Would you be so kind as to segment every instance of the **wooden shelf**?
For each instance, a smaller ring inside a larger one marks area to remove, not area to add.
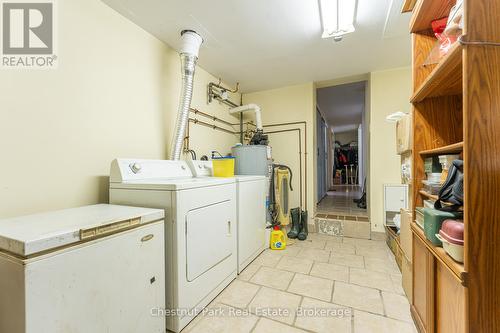
[[[438,196],[437,195],[433,195],[423,190],[420,190],[419,193],[423,196],[429,199],[436,201],[438,200]]]
[[[456,42],[422,83],[414,93],[411,99],[412,103],[420,102],[426,98],[431,97],[457,95],[462,93],[462,47],[460,43]]]
[[[455,4],[457,0],[418,0],[414,6],[413,10],[413,14],[410,23],[410,32],[413,33],[426,30],[431,29],[431,21],[448,16],[451,9]]]
[[[457,143],[437,148],[428,150],[421,151],[419,154],[422,156],[429,155],[440,155],[457,154],[462,153],[464,144],[462,140],[462,142]]]
[[[415,222],[411,222],[411,228],[416,235],[422,240],[428,249],[436,258],[438,260],[447,267],[448,267],[453,274],[463,283],[464,279],[465,272],[464,265],[455,261],[447,254],[443,248],[433,245],[425,236],[424,232]]]
[[[405,13],[413,11],[414,8],[417,1],[418,0],[405,0],[405,1],[402,8],[402,13]]]

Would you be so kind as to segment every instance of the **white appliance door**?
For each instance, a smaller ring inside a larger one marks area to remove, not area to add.
[[[151,311],[156,308],[165,308],[164,239],[164,223],[161,221],[67,249],[61,252],[48,255],[28,263],[26,269],[26,333],[46,333],[131,332],[166,332],[165,316],[152,316]]]
[[[399,212],[401,208],[407,208],[406,199],[406,191],[407,191],[405,186],[399,186],[397,185],[393,186],[385,186],[385,210],[391,212]]]
[[[238,274],[257,256],[265,249],[266,245],[265,226],[266,228],[266,198],[265,192],[266,180],[254,181],[240,182],[238,185],[238,259]]]
[[[186,277],[188,282],[191,282],[220,263],[233,254],[234,233],[237,229],[231,216],[234,211],[231,207],[235,203],[228,200],[189,211],[186,216],[185,226],[186,234],[186,254],[187,264]]]

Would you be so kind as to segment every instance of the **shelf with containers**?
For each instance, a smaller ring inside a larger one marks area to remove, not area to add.
[[[412,46],[413,93],[410,101],[413,105],[412,116],[412,183],[411,196],[413,220],[417,219],[416,208],[424,206],[424,200],[437,201],[437,194],[425,191],[422,181],[426,180],[425,159],[446,155],[460,155],[464,162],[464,203],[463,207],[464,245],[464,264],[457,262],[445,252],[443,248],[435,245],[427,239],[424,232],[416,222],[412,222],[413,244],[412,256],[413,296],[411,307],[412,316],[420,332],[488,332],[497,330],[497,301],[500,297],[500,291],[495,280],[500,276],[500,265],[496,264],[500,246],[498,239],[500,235],[500,206],[496,204],[500,199],[500,48],[476,42],[500,42],[500,32],[497,21],[500,16],[500,2],[485,0],[464,0],[463,44],[457,41],[437,63],[429,63],[429,57],[438,42],[431,29],[431,21],[446,17],[457,0],[418,0],[414,6],[410,26]]]

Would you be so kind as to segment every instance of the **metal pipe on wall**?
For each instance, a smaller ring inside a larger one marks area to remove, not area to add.
[[[237,135],[239,134],[239,132],[226,129],[219,126],[215,125],[199,120],[195,118],[189,118],[189,122],[196,124],[199,124],[213,129],[216,130],[222,131],[230,134]]]
[[[207,127],[211,127],[212,129],[219,130],[223,131],[227,133],[236,135],[240,134],[240,141],[243,141],[242,136],[244,132],[243,127],[244,124],[255,125],[250,121],[246,122],[240,121],[240,123],[232,123],[212,115],[208,113],[206,113],[194,108],[190,108],[190,112],[194,113],[196,115],[198,114],[202,116],[210,119],[216,122],[219,122],[229,126],[240,126],[240,131],[238,132],[234,131],[234,132],[215,125],[204,122],[195,118],[189,118],[186,130],[186,134],[184,140],[183,148],[184,153],[188,153],[190,150],[190,123],[194,123],[202,125]]]
[[[264,128],[269,127],[275,127],[291,125],[303,125],[304,127],[304,183],[305,187],[304,191],[305,201],[306,205],[305,206],[307,209],[308,195],[308,191],[307,186],[308,182],[307,169],[308,171],[307,164],[307,159],[308,155],[307,148],[307,122],[305,121],[298,121],[294,122],[288,122],[263,125]]]
[[[207,118],[209,118],[215,121],[226,124],[226,125],[233,126],[237,125],[239,124],[234,124],[217,117],[201,111],[197,109],[193,108],[190,108],[190,111],[194,113],[195,115],[199,114]]]
[[[224,87],[220,84],[220,78],[219,80],[219,84],[218,84],[211,82],[208,84],[207,88],[208,102],[211,103],[213,99],[215,99],[233,108],[239,106],[239,105],[231,101],[227,98],[223,97],[223,92],[237,92],[239,89],[239,84],[237,84],[237,86],[236,90],[231,90]],[[220,91],[215,91],[217,89]]]
[[[302,141],[301,128],[293,128],[289,129],[280,130],[272,131],[267,131],[263,134],[274,134],[288,132],[298,132],[298,136],[299,156],[299,195],[300,209],[302,210],[303,207],[307,207],[307,194],[305,196],[305,204],[304,206],[303,197],[304,199],[303,192],[303,187],[302,183],[304,179],[302,169]],[[307,193],[307,182],[303,182],[305,183],[306,190],[305,192]]]

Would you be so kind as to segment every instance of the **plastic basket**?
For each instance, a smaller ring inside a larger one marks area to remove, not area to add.
[[[213,176],[216,177],[234,177],[235,162],[235,158],[233,157],[222,157],[218,158],[214,158],[212,159],[213,167]]]

